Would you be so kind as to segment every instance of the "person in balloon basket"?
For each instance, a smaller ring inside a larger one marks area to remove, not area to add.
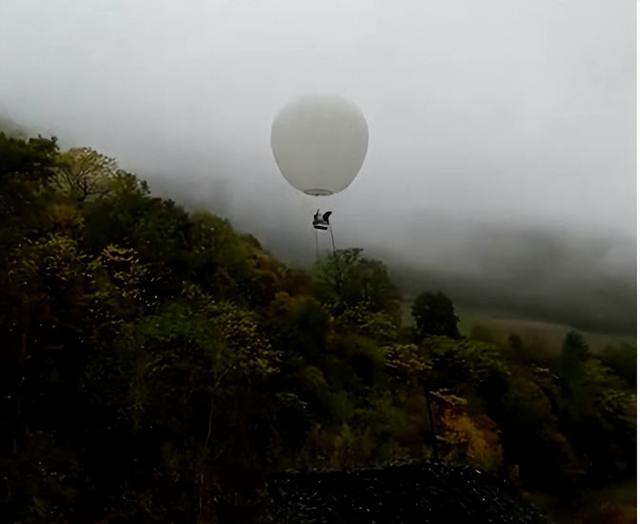
[[[329,228],[329,218],[332,213],[330,210],[321,215],[319,208],[313,218],[313,226],[315,229],[326,230]]]

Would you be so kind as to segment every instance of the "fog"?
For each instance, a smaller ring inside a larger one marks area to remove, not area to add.
[[[153,190],[191,208],[205,208],[227,217],[239,228],[254,233],[274,254],[293,264],[308,264],[315,256],[310,214],[317,208],[332,209],[338,247],[359,245],[388,264],[409,296],[425,286],[444,288],[465,305],[573,322],[589,329],[635,329],[635,3],[630,0],[503,0],[335,1],[287,0],[269,1],[59,0],[55,2],[3,0],[0,4],[0,112],[33,132],[57,135],[63,147],[86,145],[117,158],[121,166],[148,179]],[[301,94],[338,93],[354,101],[369,121],[369,152],[358,179],[344,192],[333,197],[316,199],[296,193],[281,176],[270,152],[269,133],[273,117],[284,104]]]

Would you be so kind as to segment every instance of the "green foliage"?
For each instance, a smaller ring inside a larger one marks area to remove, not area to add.
[[[399,293],[390,280],[385,266],[379,261],[362,257],[362,249],[350,249],[338,250],[318,262],[314,271],[317,295],[323,303],[328,304],[333,312],[340,314],[353,307],[365,307],[367,311],[376,312],[386,312],[399,318]]]
[[[116,161],[89,148],[74,148],[60,154],[52,181],[53,186],[57,188],[60,192],[69,198],[81,202],[91,199],[107,196],[116,189],[115,180],[121,172],[118,170]]]
[[[392,376],[400,380],[409,381],[415,380],[422,381],[426,380],[432,367],[431,363],[424,356],[416,345],[412,344],[394,344],[386,348],[386,353],[385,357],[387,369]]]
[[[377,312],[371,311],[371,306],[367,303],[360,302],[346,310],[336,317],[336,327],[345,331],[352,331],[354,330],[363,335],[381,341],[388,341],[397,340],[399,333],[399,325],[398,320],[391,314],[384,312]]]
[[[512,380],[501,404],[495,411],[495,419],[502,429],[505,458],[512,464],[516,464],[520,472],[518,480],[532,487],[553,485],[558,482],[564,470],[575,468],[570,446],[565,436],[559,431],[557,414],[554,408],[554,400],[548,393],[544,379],[538,380],[520,371],[512,376]]]
[[[0,132],[0,222],[2,226],[0,230],[0,263],[7,251],[17,244],[27,235],[32,235],[47,228],[48,224],[46,218],[47,196],[44,191],[53,175],[56,165],[58,150],[56,139],[34,138],[27,139],[11,138]]]
[[[635,388],[637,381],[637,353],[636,348],[628,344],[623,343],[618,346],[610,346],[604,349],[601,355],[602,363],[618,376],[624,379],[629,387]]]
[[[461,384],[461,388],[470,387],[489,402],[502,395],[508,383],[510,372],[503,356],[497,347],[485,343],[468,340],[457,340],[444,337],[431,337],[426,344],[427,354],[433,364],[433,370],[437,381],[440,386],[447,387],[451,382]]]
[[[466,413],[458,413],[454,410],[449,409],[442,414],[442,424],[445,428],[443,437],[447,444],[448,450],[447,455],[449,460],[470,462],[488,472],[496,472],[502,464],[502,449],[497,426],[491,419],[483,415],[475,418]]]
[[[382,262],[364,257],[361,249],[340,250],[320,261],[311,274],[288,268],[266,252],[254,237],[236,232],[228,221],[209,213],[189,213],[173,202],[152,196],[145,182],[117,168],[116,161],[87,148],[59,152],[55,140],[10,138],[0,133],[0,349],[0,514],[10,522],[216,522],[221,506],[254,506],[265,474],[290,467],[350,467],[433,456],[472,464],[500,475],[508,473],[526,489],[539,488],[572,495],[570,488],[628,478],[634,472],[636,435],[635,349],[624,345],[593,356],[579,334],[569,333],[559,356],[541,356],[537,341],[514,338],[501,346],[490,332],[475,329],[470,340],[459,336],[453,303],[442,293],[422,293],[412,305],[416,326],[402,326],[398,295]]]
[[[457,325],[459,320],[455,313],[453,304],[449,298],[442,292],[433,293],[423,292],[414,301],[412,308],[412,314],[419,332],[423,337],[432,336],[444,336],[452,338],[459,338],[459,333]]]
[[[53,175],[53,170],[56,164],[58,148],[56,138],[47,139],[42,137],[25,139],[9,137],[0,131],[0,182],[5,183],[10,177],[18,177],[22,182],[27,180],[45,182]]]
[[[572,376],[579,372],[589,353],[589,349],[584,339],[579,333],[572,331],[567,334],[562,348],[562,355],[560,363],[562,372],[567,376]]]
[[[305,360],[311,363],[319,362],[326,350],[330,320],[329,315],[319,302],[309,297],[293,297],[284,292],[279,292],[275,297],[266,312],[265,328],[270,334],[275,347],[284,353],[286,359],[290,366],[296,367]]]

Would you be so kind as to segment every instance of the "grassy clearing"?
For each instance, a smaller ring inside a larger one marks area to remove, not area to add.
[[[512,334],[516,334],[525,340],[533,342],[542,348],[549,350],[560,349],[566,334],[570,331],[576,329],[569,325],[523,319],[510,318],[505,316],[491,316],[481,312],[462,310],[458,313],[461,319],[461,331],[466,335],[470,335],[475,326],[487,327],[498,341],[504,341]],[[582,334],[592,350],[596,352],[600,351],[608,345],[616,345],[622,343],[626,343],[636,346],[635,336],[588,332],[577,330]]]
[[[457,314],[460,319],[460,330],[463,335],[470,336],[474,328],[481,327],[488,329],[496,342],[506,341],[511,334],[517,334],[523,339],[545,351],[559,351],[567,332],[576,329],[567,324],[539,321],[530,319],[514,318],[507,315],[493,315],[483,311],[461,308],[457,308]],[[592,350],[597,353],[609,345],[615,345],[626,343],[636,347],[636,336],[605,333],[588,332],[580,330],[575,330],[582,334]],[[403,321],[411,324],[411,303],[407,301],[403,303]]]

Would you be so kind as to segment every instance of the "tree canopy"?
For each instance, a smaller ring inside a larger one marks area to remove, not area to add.
[[[486,333],[477,339],[461,336],[453,303],[444,293],[428,291],[419,294],[412,307],[415,329],[401,322],[401,298],[382,261],[366,257],[361,249],[344,249],[325,257],[310,272],[285,266],[249,235],[236,231],[226,219],[207,212],[191,213],[173,201],[153,196],[145,182],[119,168],[116,161],[86,147],[61,152],[54,138],[10,138],[0,133],[0,376],[0,513],[8,522],[216,522],[222,508],[257,507],[266,474],[289,469],[346,468],[434,457],[468,464],[511,479],[526,490],[540,490],[579,501],[580,496],[607,483],[634,478],[635,464],[635,349],[624,345],[595,356],[578,333],[572,333],[544,368],[527,342],[516,338],[505,344]]]
[[[452,338],[459,338],[458,324],[459,320],[455,313],[454,306],[450,298],[441,292],[424,292],[417,296],[412,306],[412,314],[416,323],[418,330],[422,336],[444,336]]]

